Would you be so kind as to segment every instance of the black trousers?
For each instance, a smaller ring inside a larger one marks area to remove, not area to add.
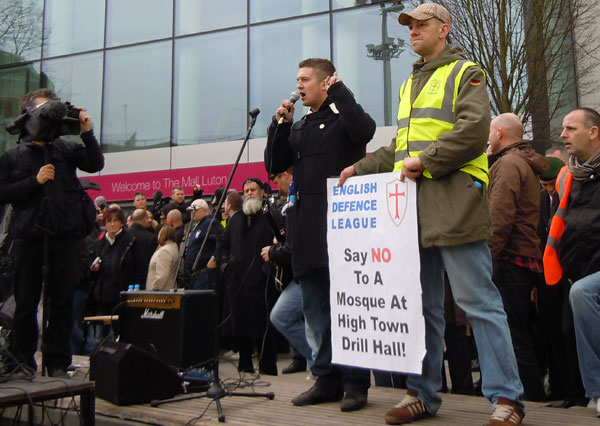
[[[49,277],[46,290],[49,304],[43,308],[49,311],[47,328],[44,337],[42,349],[48,370],[59,368],[67,369],[71,362],[70,336],[72,325],[72,315],[73,295],[76,283],[75,272],[76,268],[77,240],[70,238],[50,238],[48,246],[49,256]],[[43,241],[28,241],[16,240],[15,245],[16,270],[15,285],[15,337],[17,346],[26,363],[32,368],[37,369],[34,355],[37,348],[39,332],[37,318],[38,305],[40,300],[43,280],[42,269],[44,262]]]
[[[266,374],[277,375],[277,358],[275,336],[273,332],[274,328],[270,325],[263,342],[263,338],[238,337],[239,351],[239,358],[238,371],[253,371],[253,363],[252,361],[253,349],[256,348],[259,361],[259,372]]]
[[[570,283],[562,279],[557,285],[547,286],[544,282],[540,283],[538,295],[539,328],[541,332],[544,347],[543,360],[548,369],[550,389],[554,397],[558,399],[581,400],[585,398],[585,391],[582,383],[577,354],[572,310],[569,301]]]
[[[493,281],[499,290],[502,298],[517,362],[519,374],[524,388],[523,400],[538,401],[544,401],[546,396],[541,378],[540,368],[538,362],[535,341],[535,334],[532,326],[533,322],[531,316],[531,292],[538,279],[538,274],[528,269],[507,261],[494,262],[493,269]]]
[[[451,393],[469,395],[474,395],[473,379],[471,369],[471,361],[472,357],[471,344],[467,335],[467,330],[466,325],[458,325],[450,323],[446,323],[444,338],[446,345],[446,358],[448,362],[449,372],[452,384]],[[442,377],[445,379],[445,373]]]

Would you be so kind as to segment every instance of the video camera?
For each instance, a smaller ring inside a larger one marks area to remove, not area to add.
[[[57,98],[53,98],[35,107],[27,107],[16,119],[13,123],[4,128],[11,134],[19,134],[19,141],[32,142],[32,141],[51,142],[63,135],[76,135],[80,133],[80,125],[79,116],[81,109],[75,107],[68,102],[62,102]]]
[[[163,198],[163,194],[161,190],[157,190],[154,194],[152,198],[153,202],[152,209],[151,211],[155,220],[160,221],[160,213],[161,209],[171,201],[171,198],[167,196]]]

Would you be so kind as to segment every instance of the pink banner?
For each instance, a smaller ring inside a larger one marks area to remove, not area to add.
[[[110,202],[132,200],[135,192],[144,192],[147,198],[151,199],[154,193],[159,190],[163,192],[163,196],[170,196],[173,188],[177,186],[183,186],[186,196],[192,195],[194,185],[199,184],[206,194],[212,194],[215,189],[226,184],[232,169],[233,165],[219,165],[193,168],[179,169],[108,175],[82,177],[100,184],[101,191],[90,190],[89,193],[92,199],[102,194]],[[248,177],[257,177],[264,181],[268,178],[263,162],[239,164],[230,187],[241,192],[243,183]]]

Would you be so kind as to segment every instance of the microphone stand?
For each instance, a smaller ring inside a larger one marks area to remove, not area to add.
[[[244,150],[247,144],[252,129],[255,123],[260,110],[257,108],[249,112],[249,114],[252,118],[246,133],[244,140],[232,169],[226,185],[220,198],[217,207],[215,208],[215,212],[219,212],[225,200],[228,191]],[[192,270],[193,272],[199,268],[199,262],[200,258],[203,253],[209,235],[216,221],[217,214],[215,213],[212,218],[210,224],[209,222],[208,231],[203,240],[201,247],[193,265]]]
[[[42,348],[41,369],[42,376],[46,375],[47,371],[46,354],[46,340],[49,308],[48,303],[48,292],[47,288],[49,284],[50,274],[50,233],[54,234],[49,227],[50,216],[53,212],[50,203],[50,193],[49,189],[50,180],[44,184],[44,198],[42,202],[46,204],[47,212],[44,221],[44,226],[41,227],[43,234],[43,255],[42,278],[42,327],[41,344]],[[46,142],[43,148],[44,152],[44,165],[51,164],[52,156],[52,147],[51,142]]]
[[[269,399],[274,399],[274,392],[265,393],[247,392],[230,392],[223,387],[219,378],[219,371],[218,338],[215,338],[216,343],[212,367],[213,374],[211,384],[208,390],[203,394],[195,396],[190,396],[168,399],[160,401],[155,400],[151,402],[151,407],[156,407],[161,404],[182,401],[191,399],[207,397],[215,401],[217,408],[219,422],[225,422],[225,418],[220,399],[226,396],[265,397]],[[260,110],[257,108],[249,112],[251,120],[242,145],[218,204],[214,211],[219,212],[223,204],[240,160],[249,139],[250,134]],[[199,260],[203,252],[210,233],[217,220],[215,214],[212,218],[198,254],[195,259],[192,271],[198,270],[199,264]],[[215,334],[219,331],[215,329]]]

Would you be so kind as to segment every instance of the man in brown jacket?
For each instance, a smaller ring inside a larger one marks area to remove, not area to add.
[[[546,399],[536,353],[532,322],[529,317],[531,300],[530,296],[542,270],[539,240],[536,231],[539,220],[540,193],[538,176],[548,170],[548,162],[544,157],[533,150],[529,143],[522,141],[523,126],[516,114],[506,113],[498,116],[492,120],[489,133],[490,151],[490,186],[489,191],[492,228],[492,236],[488,239],[493,261],[493,281],[500,291],[506,313],[521,380],[524,388],[523,400],[542,401]]]

